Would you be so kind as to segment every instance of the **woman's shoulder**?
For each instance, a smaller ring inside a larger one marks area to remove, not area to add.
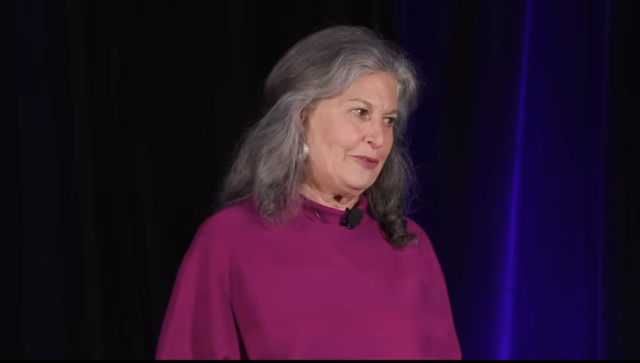
[[[229,270],[231,262],[236,254],[238,243],[246,241],[248,237],[252,236],[252,232],[249,226],[252,222],[251,208],[245,203],[240,202],[213,213],[203,220],[195,231],[190,245],[183,259],[180,272],[180,276],[187,276],[204,271],[210,276],[217,274],[226,274]]]
[[[247,200],[242,200],[213,213],[204,219],[198,227],[192,242],[192,248],[197,249],[215,250],[220,251],[229,249],[239,241],[245,240],[253,235],[259,226],[258,218],[252,207],[251,201]]]
[[[427,232],[423,229],[421,225],[413,219],[407,216],[403,217],[407,222],[407,230],[408,232],[417,234],[420,239],[424,238],[428,239],[428,237]]]
[[[423,251],[428,255],[433,254],[433,248],[432,243],[428,234],[424,228],[415,220],[407,216],[404,217],[407,222],[407,232],[414,233],[417,237],[416,246]]]
[[[236,236],[252,229],[259,225],[259,216],[252,200],[248,198],[237,202],[229,206],[223,208],[209,215],[202,223],[199,228],[199,233],[210,234],[220,236],[231,235]]]

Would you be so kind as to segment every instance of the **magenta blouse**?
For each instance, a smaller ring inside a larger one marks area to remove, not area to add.
[[[294,219],[277,228],[263,226],[252,199],[247,199],[208,218],[200,227],[179,271],[163,325],[156,356],[160,360],[189,359],[279,359],[287,360],[344,359],[462,359],[451,311],[447,290],[440,266],[427,235],[415,222],[408,220],[408,228],[419,235],[419,244],[400,250],[392,248],[384,239],[376,220],[367,213],[355,228],[349,229],[340,225],[346,213],[311,202]],[[359,208],[366,211],[367,199],[361,196]]]

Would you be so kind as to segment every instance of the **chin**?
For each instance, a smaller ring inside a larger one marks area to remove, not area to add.
[[[364,181],[360,180],[353,180],[355,181],[351,181],[351,183],[347,183],[347,186],[352,190],[357,191],[361,193],[363,192],[370,187],[373,183],[373,181],[369,180]]]

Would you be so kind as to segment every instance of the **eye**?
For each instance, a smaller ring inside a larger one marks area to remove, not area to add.
[[[368,115],[368,110],[360,108],[359,109],[355,109],[354,111],[358,116],[363,117]]]
[[[397,120],[397,118],[391,117],[387,118],[384,119],[384,120],[387,125],[391,126],[395,124]]]

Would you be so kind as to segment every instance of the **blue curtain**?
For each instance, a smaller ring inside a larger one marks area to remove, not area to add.
[[[638,353],[637,328],[628,326],[630,321],[638,322],[638,299],[627,295],[621,303],[613,288],[638,291],[638,268],[613,276],[614,254],[628,262],[640,256],[630,234],[615,237],[614,224],[607,224],[612,214],[627,212],[628,226],[635,225],[628,212],[607,202],[616,188],[609,175],[622,175],[623,170],[611,170],[623,150],[611,153],[610,143],[620,143],[625,136],[624,127],[639,123],[628,113],[612,115],[611,110],[624,92],[638,95],[630,89],[613,88],[611,76],[611,57],[616,57],[616,70],[631,59],[612,47],[611,10],[609,1],[529,0],[456,1],[404,0],[402,6],[402,43],[420,64],[427,91],[415,118],[411,148],[420,172],[421,192],[420,208],[412,214],[430,233],[448,282],[454,315],[465,359],[582,359],[621,358]],[[635,152],[626,171],[637,180],[637,147],[626,145]],[[631,36],[615,33],[621,47],[631,48]],[[620,256],[623,243],[634,257]],[[623,306],[633,315],[618,316]],[[615,77],[633,77],[630,71]]]

